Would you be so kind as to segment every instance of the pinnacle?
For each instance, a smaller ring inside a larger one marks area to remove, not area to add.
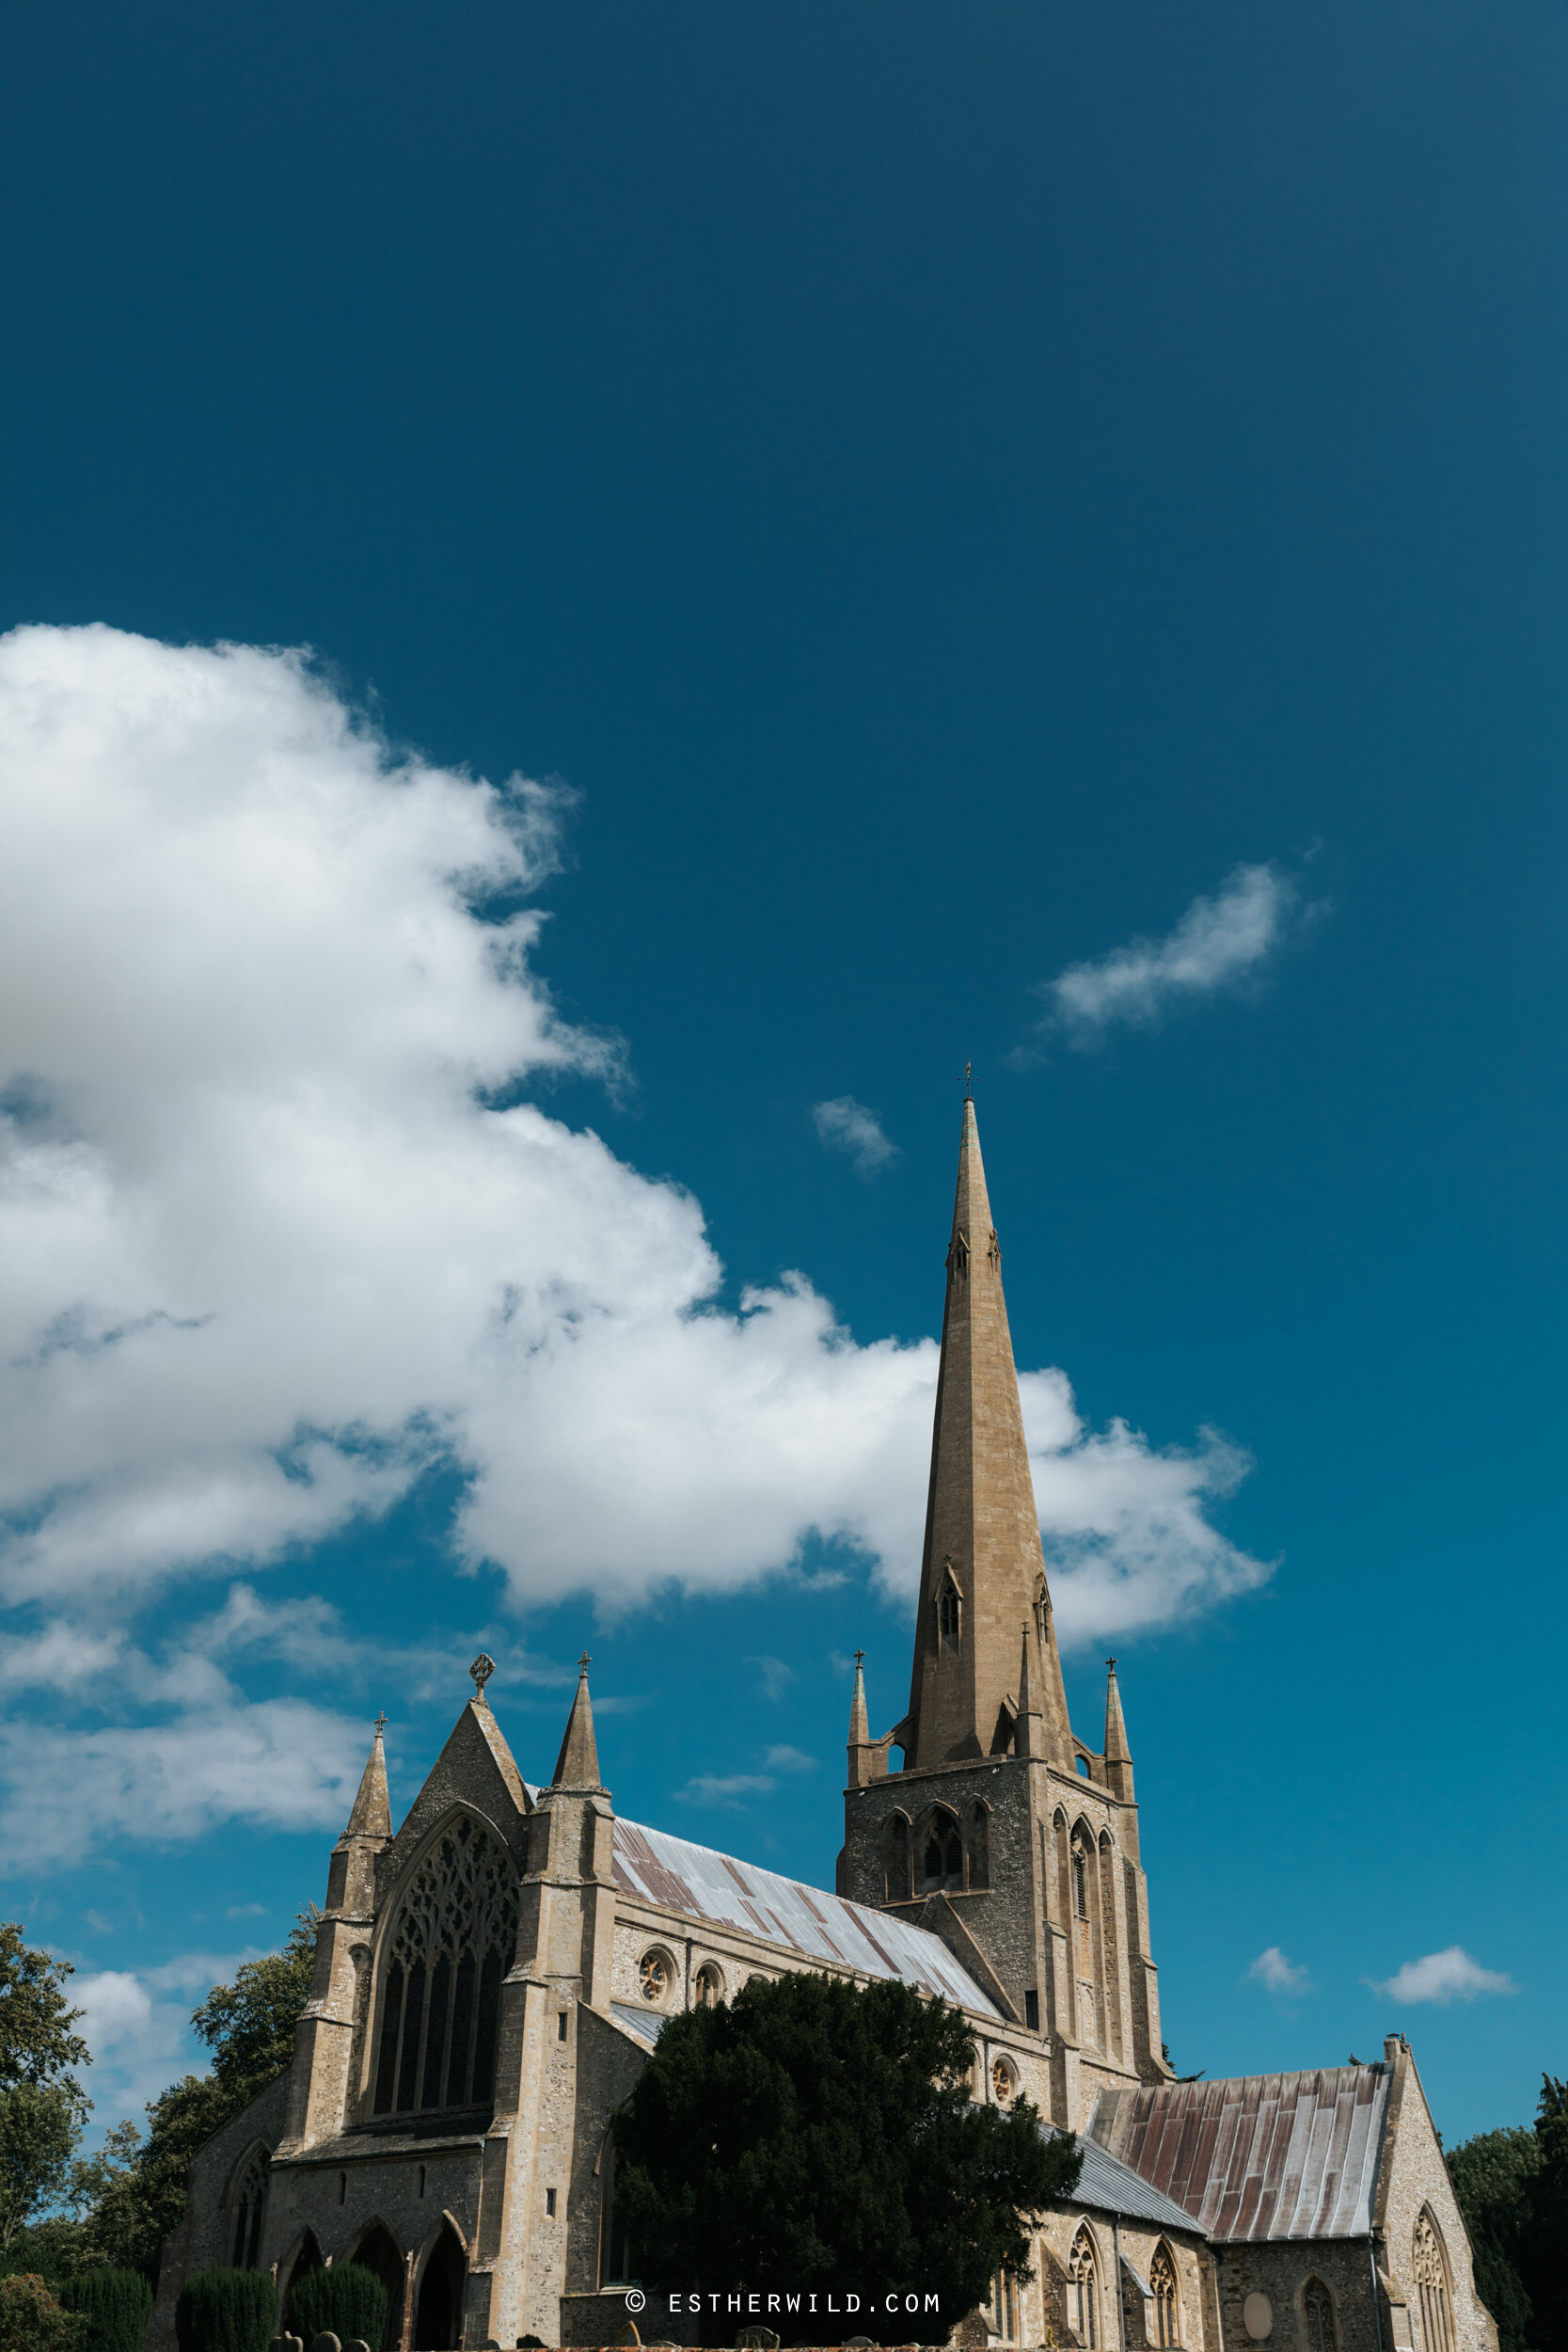
[[[344,1836],[386,1838],[391,1836],[391,1820],[383,1732],[386,1718],[377,1719],[372,1745]]]
[[[552,1779],[551,1787],[596,1789],[602,1787],[588,1683],[589,1658],[586,1651],[579,1661],[579,1677]]]

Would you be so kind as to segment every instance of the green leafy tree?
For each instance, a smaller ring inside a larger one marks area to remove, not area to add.
[[[87,2099],[73,2077],[73,2070],[91,2062],[87,2042],[71,2029],[83,2012],[71,2007],[62,1987],[74,1971],[71,1963],[25,1944],[21,1922],[0,1923],[0,2090],[25,2084],[40,2088],[58,2084],[81,2114],[86,2112]]]
[[[940,2295],[941,2334],[987,2298],[997,2268],[1030,2277],[1027,2217],[1072,2190],[1083,2160],[1071,2135],[1048,2135],[1026,2097],[1004,2108],[973,2100],[974,2037],[960,2011],[892,1981],[858,1988],[805,1972],[748,1983],[731,2003],[673,2015],[616,2125],[615,2223],[627,2233],[643,2283],[658,2288],[824,2293],[863,2290],[884,2307],[856,2315],[856,2328],[882,2342],[909,2342],[911,2319],[884,2308],[893,2291]],[[796,2342],[818,2340],[822,2323],[770,2312],[768,2321]],[[720,2312],[708,2331],[730,2343],[736,2323]]]
[[[27,2273],[0,2277],[0,2352],[78,2352],[81,2323],[63,2310],[41,2278]]]
[[[1498,2326],[1501,2352],[1533,2352],[1532,2304],[1524,2279],[1530,2261],[1529,2233],[1532,2196],[1541,2160],[1535,2133],[1525,2127],[1513,2127],[1478,2135],[1447,2153],[1448,2169],[1472,2246],[1477,2291]]]
[[[296,2280],[290,2291],[288,2318],[291,2328],[309,2344],[317,2334],[332,2333],[345,2345],[356,2341],[379,2348],[385,2332],[388,2297],[385,2283],[369,2266],[353,2263],[335,2263],[329,2267],[314,2267]]]
[[[1568,2315],[1564,2312],[1562,2296],[1565,2260],[1568,2256],[1568,2083],[1544,2074],[1534,2129],[1538,2166],[1531,2185],[1522,2265],[1523,2282],[1533,2307],[1529,2341],[1533,2352],[1568,2352]]]
[[[0,2092],[0,2252],[8,2255],[20,2234],[41,2209],[59,2199],[70,2184],[72,2159],[81,2136],[77,2104],[69,2087],[60,2082],[40,2082],[24,2076]]]

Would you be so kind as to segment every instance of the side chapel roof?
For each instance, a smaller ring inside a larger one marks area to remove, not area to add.
[[[1101,2092],[1090,2121],[1087,2137],[1180,2205],[1212,2238],[1224,2242],[1362,2236],[1370,2233],[1392,2069],[1380,2063]]]
[[[657,1906],[733,1928],[800,1958],[836,1963],[872,1977],[899,1980],[930,1995],[940,1994],[974,2012],[1002,2018],[995,2004],[935,1934],[861,1905],[673,1836],[618,1818],[614,1822],[613,1871],[621,1892]]]

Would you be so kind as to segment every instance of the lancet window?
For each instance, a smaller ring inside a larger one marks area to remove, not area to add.
[[[1429,2211],[1423,2210],[1415,2231],[1413,2265],[1418,2293],[1424,2352],[1455,2352],[1446,2259],[1441,2239]]]
[[[694,1988],[696,2006],[709,2008],[717,2006],[723,1999],[723,1980],[720,1969],[714,1963],[705,1963],[697,1972]]]
[[[957,1817],[944,1809],[939,1809],[931,1818],[923,1841],[923,1890],[961,1888],[963,1882],[962,1844]]]
[[[252,2269],[258,2266],[261,2230],[266,2193],[265,2158],[259,2153],[250,2158],[240,2179],[234,2200],[231,2248],[231,2267]]]
[[[387,1953],[373,2100],[375,2113],[484,2105],[493,2097],[501,1981],[514,1958],[517,1920],[515,1868],[510,1854],[487,1831],[465,1815],[454,1821],[421,1863],[399,1908]]]
[[[937,1610],[939,1646],[958,1648],[961,1632],[961,1597],[949,1557],[944,1563],[944,1568],[937,1597]]]
[[[1304,2291],[1303,2307],[1308,2352],[1336,2352],[1337,2343],[1333,2297],[1329,2290],[1322,2280],[1315,2277],[1309,2280]]]
[[[1100,2343],[1098,2264],[1093,2241],[1085,2228],[1080,2228],[1074,2239],[1069,2264],[1069,2322],[1086,2352],[1096,2352]]]
[[[1154,2311],[1156,2343],[1161,2347],[1176,2346],[1180,2342],[1179,2316],[1176,2272],[1173,2259],[1167,2247],[1162,2243],[1156,2249],[1150,2265],[1149,2281]],[[1327,2352],[1334,2352],[1331,2343]]]
[[[1081,1835],[1075,1834],[1071,1844],[1071,1879],[1074,1912],[1079,1919],[1087,1920],[1089,1915],[1087,1853]]]
[[[1004,2267],[993,2274],[993,2310],[999,2336],[1004,2343],[1010,2344],[1018,2340],[1019,2297],[1016,2278]]]

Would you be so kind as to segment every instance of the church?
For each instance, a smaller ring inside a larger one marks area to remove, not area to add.
[[[379,1729],[345,1830],[331,1852],[313,1983],[291,2068],[199,2152],[160,2280],[149,2352],[174,2352],[174,2301],[187,2274],[217,2264],[261,2266],[284,2293],[303,2269],[342,2259],[370,2265],[388,2285],[388,2352],[633,2342],[694,2342],[697,2327],[641,2292],[615,2212],[612,2122],[673,2011],[722,2000],[751,1978],[806,1968],[857,1982],[894,1978],[960,2008],[974,2034],[974,2097],[1005,2105],[1026,2093],[1049,2121],[1080,2134],[1084,2165],[1071,2202],[1038,2217],[1031,2278],[997,2277],[989,2309],[942,2318],[956,2344],[1123,2352],[1497,2352],[1497,2329],[1475,2292],[1469,2247],[1409,2045],[1392,2036],[1378,2061],[1211,2082],[1177,2080],[1166,2060],[1132,1752],[1113,1661],[1098,1748],[1069,1719],[974,1108],[965,1100],[950,1242],[919,1602],[907,1711],[874,1736],[859,1661],[848,1725],[843,1846],[832,1894],[617,1816],[600,1774],[585,1659],[550,1780],[526,1780],[485,1695],[489,1659],[407,1817],[394,1829]]]

